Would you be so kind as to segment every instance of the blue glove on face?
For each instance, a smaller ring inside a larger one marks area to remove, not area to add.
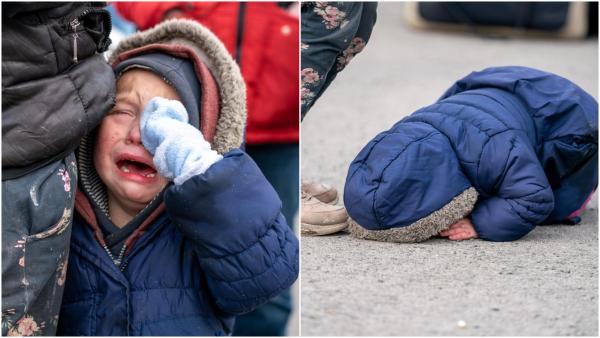
[[[140,123],[140,129],[143,146],[153,155],[153,161],[159,173],[168,179],[173,180],[177,186],[193,176],[203,174],[212,164],[224,158],[213,150],[200,131],[188,123],[188,114],[182,103],[176,100],[170,100],[160,97],[155,97],[145,106]]]

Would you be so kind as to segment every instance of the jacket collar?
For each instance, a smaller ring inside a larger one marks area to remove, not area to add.
[[[101,247],[105,248],[106,244],[103,233],[100,227],[96,216],[92,206],[89,200],[81,190],[77,189],[75,200],[75,208],[85,221],[90,228],[95,238]],[[127,249],[126,254],[129,254],[137,241],[143,234],[147,232],[150,226],[165,210],[165,205],[163,201],[160,204],[127,239],[125,242]]]
[[[72,243],[81,255],[85,257],[103,271],[109,271],[114,276],[118,276],[119,281],[128,286],[128,283],[119,269],[113,262],[109,255],[99,249],[105,247],[104,237],[99,225],[91,203],[82,191],[78,189],[75,198],[75,209],[85,224],[80,224],[73,227]],[[165,205],[163,201],[140,226],[130,235],[126,241],[127,248],[125,259],[135,254],[146,243],[152,240],[158,231],[163,227],[165,223],[160,221],[161,216],[164,217],[165,213]]]

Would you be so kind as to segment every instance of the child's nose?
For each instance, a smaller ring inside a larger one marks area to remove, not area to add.
[[[131,144],[141,144],[141,136],[139,119],[134,119],[136,120],[131,123],[129,130],[126,141],[126,143]]]

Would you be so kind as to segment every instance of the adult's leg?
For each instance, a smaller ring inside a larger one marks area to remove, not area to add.
[[[50,164],[24,176],[2,182],[2,334],[26,336],[33,335],[55,335],[61,303],[67,267],[72,219],[77,178],[75,157],[72,153],[64,159]]]
[[[335,78],[338,72],[344,69],[353,57],[364,49],[369,39],[376,20],[376,13],[377,3],[369,2],[320,2],[313,4],[302,5],[301,20],[301,109],[302,119]]]

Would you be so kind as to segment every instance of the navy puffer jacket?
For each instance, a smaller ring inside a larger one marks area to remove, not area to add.
[[[366,230],[386,230],[406,227],[441,209],[470,187],[475,188],[479,196],[469,216],[481,238],[494,241],[511,241],[522,237],[540,223],[578,222],[574,215],[597,187],[597,132],[598,104],[592,97],[573,83],[556,75],[525,67],[496,67],[473,73],[455,83],[435,104],[421,109],[397,123],[389,130],[381,133],[366,145],[351,164],[346,181],[344,199],[349,215]]]
[[[206,173],[192,178],[181,185],[169,187],[165,194],[166,212],[162,212],[145,231],[126,258],[126,268],[121,271],[101,247],[92,228],[80,213],[74,219],[69,265],[58,331],[58,335],[113,336],[165,335],[170,336],[195,335],[226,335],[231,333],[234,316],[250,311],[287,288],[295,281],[298,271],[298,242],[280,212],[281,202],[254,162],[243,152],[234,150],[212,166]]]

